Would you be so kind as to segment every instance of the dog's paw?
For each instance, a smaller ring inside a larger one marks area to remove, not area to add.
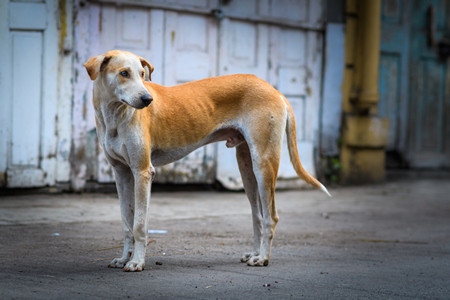
[[[129,272],[139,272],[143,271],[145,264],[145,262],[143,261],[138,261],[132,260],[128,262],[127,262],[124,268],[123,267],[124,271]]]
[[[261,255],[257,255],[249,258],[246,262],[248,266],[267,266],[269,263],[269,259],[264,257],[259,256]]]
[[[125,259],[121,258],[116,258],[112,260],[108,266],[110,268],[123,268],[127,262],[128,262],[129,258]]]
[[[248,262],[250,259],[251,258],[259,255],[259,253],[255,252],[247,252],[249,253],[244,253],[244,255],[242,256],[240,261],[244,263]]]

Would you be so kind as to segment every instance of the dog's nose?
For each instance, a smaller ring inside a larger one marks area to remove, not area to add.
[[[149,94],[145,94],[140,97],[140,98],[144,105],[146,106],[150,105],[153,99],[151,95]]]

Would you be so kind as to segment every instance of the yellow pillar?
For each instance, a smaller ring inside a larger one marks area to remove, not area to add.
[[[379,59],[380,43],[381,19],[381,0],[367,0],[365,1],[359,1],[360,7],[360,17],[361,21],[359,41],[360,41],[361,49],[359,52],[362,57],[361,62],[361,92],[357,101],[358,106],[371,105],[371,108],[376,107],[379,99],[378,88]]]
[[[346,68],[343,87],[343,107],[344,115],[342,127],[341,168],[341,178],[343,183],[369,183],[383,181],[385,173],[385,148],[388,140],[389,120],[376,116],[379,97],[378,88],[378,77],[380,42],[381,21],[381,0],[346,0]]]

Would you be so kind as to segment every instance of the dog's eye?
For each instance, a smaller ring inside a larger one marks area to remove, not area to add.
[[[141,73],[141,77],[144,78],[145,76],[145,72],[144,71]]]
[[[129,77],[127,76],[129,75],[127,71],[123,71],[119,74],[121,74],[121,76],[125,77]]]

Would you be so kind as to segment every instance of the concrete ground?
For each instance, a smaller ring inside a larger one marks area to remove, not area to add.
[[[273,245],[272,257],[268,267],[249,267],[239,262],[240,255],[251,248],[252,240],[251,217],[248,203],[243,193],[200,191],[155,192],[152,196],[150,229],[167,230],[167,234],[152,234],[147,252],[146,269],[140,273],[128,273],[106,267],[111,259],[121,254],[122,239],[118,201],[115,194],[73,194],[6,196],[0,197],[0,299],[276,299],[450,299],[450,180],[446,178],[436,179],[421,179],[395,180],[385,184],[361,187],[331,188],[333,199],[318,191],[278,191],[277,196],[280,219]]]

